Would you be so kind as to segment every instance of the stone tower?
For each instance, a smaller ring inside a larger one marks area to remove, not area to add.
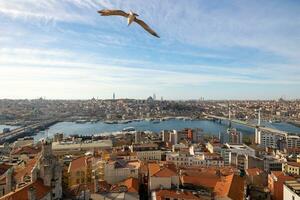
[[[39,173],[38,173],[40,178],[43,179],[44,185],[52,187],[53,200],[54,199],[61,199],[62,195],[62,169],[60,164],[57,158],[53,155],[52,148],[52,142],[47,140],[46,140],[42,142],[42,151],[41,156],[38,162]]]
[[[14,172],[13,168],[11,168],[7,170],[6,175],[6,185],[5,194],[6,194],[12,191],[13,189],[13,183],[14,185],[13,180],[13,172]]]

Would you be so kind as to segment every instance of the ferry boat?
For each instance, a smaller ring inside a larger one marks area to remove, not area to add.
[[[83,124],[87,122],[87,120],[76,120],[75,122],[79,124]]]
[[[125,132],[131,132],[135,131],[135,128],[133,127],[125,127],[125,129],[124,127],[122,131]]]
[[[156,119],[152,121],[153,124],[157,124],[161,122],[160,121],[159,119]]]
[[[117,124],[119,122],[115,121],[104,121],[104,123],[109,124]]]

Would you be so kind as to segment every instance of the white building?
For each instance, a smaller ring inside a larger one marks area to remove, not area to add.
[[[264,147],[278,148],[277,147],[277,145],[278,141],[286,138],[286,134],[282,133],[275,133],[267,131],[263,131],[257,128],[255,130],[255,143],[260,145]]]
[[[149,192],[159,189],[170,189],[174,187],[178,187],[180,183],[178,173],[166,167],[160,166],[159,164],[155,163],[149,163],[148,166],[148,176],[149,174],[148,182]]]
[[[286,142],[287,148],[299,148],[300,146],[300,137],[295,135],[288,135],[286,139]]]
[[[224,160],[224,165],[231,165],[231,164],[235,165],[240,169],[247,169],[248,167],[248,157],[255,157],[255,150],[244,144],[224,144],[221,150],[221,155]]]
[[[300,200],[300,183],[296,180],[289,180],[291,181],[287,181],[284,183],[283,192],[283,200]]]
[[[150,143],[148,144],[135,144],[130,147],[132,151],[136,153],[138,159],[142,161],[148,161],[155,160],[159,161],[161,160],[162,152],[158,147],[158,146],[159,145]]]
[[[167,153],[166,156],[166,161],[174,163],[177,166],[181,167],[196,166],[207,167],[212,166],[216,166],[220,167],[224,166],[224,160],[220,157],[219,156],[215,157],[211,157],[205,156],[205,154],[204,153],[200,154],[192,155],[188,153],[183,153],[179,152],[177,153],[173,152],[171,153]]]
[[[178,143],[178,135],[176,130],[173,130],[172,134],[171,132],[170,135],[170,139],[169,137],[170,141],[169,142],[173,145],[179,144]]]
[[[124,180],[131,177],[134,178],[138,178],[138,175],[140,166],[140,162],[138,161],[129,161],[121,160],[117,160],[115,161],[109,161],[104,164],[104,179],[107,183],[112,184],[114,184]]]

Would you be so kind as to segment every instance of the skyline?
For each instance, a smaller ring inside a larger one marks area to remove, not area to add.
[[[146,98],[155,92],[158,97],[162,96],[166,99],[198,99],[202,96],[206,99],[277,99],[283,96],[288,99],[299,99],[300,73],[300,13],[298,13],[300,3],[295,1],[274,1],[270,2],[254,1],[191,1],[187,4],[181,1],[151,1],[146,5],[141,1],[120,0],[112,2],[103,0],[99,1],[41,1],[33,0],[25,2],[15,1],[0,1],[0,26],[5,28],[0,29],[0,83],[1,91],[0,98],[15,98],[19,99],[45,97],[49,99],[89,99],[93,97],[110,98],[115,91],[117,98]],[[101,17],[96,11],[104,8],[115,9],[133,10],[160,35],[160,39],[153,38],[135,23],[128,28],[123,17]]]

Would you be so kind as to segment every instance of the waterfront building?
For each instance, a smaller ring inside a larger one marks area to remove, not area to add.
[[[64,134],[62,133],[58,133],[54,134],[53,138],[53,142],[59,142],[63,141]]]
[[[258,138],[254,139],[258,142],[256,143],[260,145],[263,147],[268,147],[276,149],[279,149],[280,147],[279,143],[281,142],[279,141],[284,141],[286,138],[286,134],[267,132],[269,131],[259,131],[259,134],[255,136]]]
[[[161,137],[163,142],[170,142],[170,132],[168,130],[164,130],[162,131],[161,132]]]
[[[169,138],[170,140],[168,141],[172,144],[170,145],[174,145],[178,144],[178,134],[176,130],[173,130],[173,132],[171,132]]]
[[[220,143],[223,144],[227,143],[232,144],[243,144],[243,140],[242,133],[238,131],[234,128],[228,128],[226,133],[220,133]]]
[[[142,139],[142,132],[138,131],[135,131],[134,136],[135,134],[135,144],[137,144],[141,143]]]
[[[255,131],[255,144],[261,144],[261,131],[258,126],[257,128],[256,126]]]

